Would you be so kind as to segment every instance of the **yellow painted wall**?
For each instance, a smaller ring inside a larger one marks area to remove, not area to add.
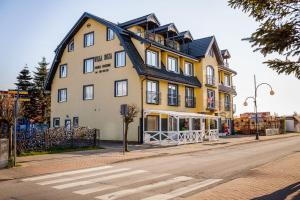
[[[128,56],[126,54],[126,67],[114,68],[114,53],[123,49],[116,35],[114,40],[110,41],[106,41],[106,27],[90,19],[89,19],[76,34],[74,38],[75,48],[74,52],[69,52],[65,48],[60,64],[68,63],[68,73],[66,78],[59,78],[59,70],[57,70],[52,83],[51,94],[51,120],[54,117],[60,117],[61,125],[63,127],[67,114],[72,121],[74,116],[79,116],[79,126],[87,126],[91,128],[99,128],[101,132],[101,139],[108,140],[122,140],[122,120],[119,112],[120,108],[120,104],[127,103],[129,104],[134,103],[141,109],[140,86],[140,79]],[[112,59],[95,63],[95,65],[111,64],[108,72],[83,74],[83,59],[106,54],[112,53]],[[128,96],[124,97],[114,97],[114,80],[128,79]],[[138,135],[139,115],[130,126],[128,139],[131,141],[137,141]],[[94,84],[94,100],[83,100],[83,85]],[[83,48],[84,33],[94,31],[94,46]],[[68,98],[67,102],[57,103],[57,94],[59,88],[67,88],[67,92]],[[85,25],[91,24],[89,28]]]

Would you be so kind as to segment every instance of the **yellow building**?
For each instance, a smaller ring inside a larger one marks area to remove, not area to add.
[[[187,142],[201,136],[206,135],[210,136],[221,131],[226,121],[229,126],[233,117],[233,97],[236,91],[232,85],[232,76],[237,73],[229,68],[227,60],[230,56],[228,50],[220,51],[214,36],[198,39],[194,39],[189,31],[179,32],[174,24],[161,25],[156,16],[151,14],[119,24],[114,23],[85,12],[55,50],[55,57],[50,70],[46,85],[47,90],[51,90],[51,123],[53,127],[65,126],[69,127],[84,126],[100,129],[102,140],[122,140],[122,119],[120,113],[120,104],[135,104],[139,110],[139,115],[130,126],[129,133],[129,140],[139,142],[160,138],[172,140],[176,137],[182,141]]]

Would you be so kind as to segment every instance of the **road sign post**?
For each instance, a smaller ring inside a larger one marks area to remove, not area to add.
[[[120,114],[122,115],[123,121],[123,126],[122,130],[123,138],[123,155],[125,155],[125,144],[126,146],[125,141],[125,134],[124,130],[125,122],[125,118],[128,114],[128,105],[126,104],[122,104],[120,107]]]

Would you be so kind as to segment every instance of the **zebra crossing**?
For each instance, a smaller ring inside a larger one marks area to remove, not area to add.
[[[120,168],[113,166],[101,166],[92,168],[70,171],[32,177],[23,179],[22,182],[31,182],[42,187],[49,187],[54,190],[67,190],[74,194],[80,195],[87,199],[113,200],[116,199],[131,199],[154,200],[167,200],[189,195],[189,193],[194,192],[208,186],[222,181],[222,179],[196,179],[192,177],[184,176],[177,176],[167,173],[154,173],[150,171],[137,169],[125,168]]]

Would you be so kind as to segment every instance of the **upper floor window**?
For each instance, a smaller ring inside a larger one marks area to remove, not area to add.
[[[159,102],[159,85],[157,81],[149,80],[147,80],[147,91],[146,89],[147,94],[146,95],[147,103],[154,104],[158,104]]]
[[[230,80],[230,76],[225,74],[224,77],[224,85],[227,86],[231,86]]]
[[[114,33],[112,29],[111,28],[107,28],[107,41],[110,41],[114,39]]]
[[[70,52],[74,51],[74,39],[72,39],[68,45],[68,52]]]
[[[60,74],[60,78],[64,78],[67,77],[67,64],[63,64],[65,65],[60,65],[60,67],[59,74],[60,72],[59,76]]]
[[[90,73],[94,71],[94,58],[88,58],[90,59],[85,59],[84,62],[84,73]]]
[[[94,85],[87,85],[83,86],[83,100],[90,100],[94,99]]]
[[[185,75],[192,76],[193,76],[194,72],[193,68],[193,64],[189,62],[185,62],[185,70],[184,68],[185,72]]]
[[[84,47],[87,47],[95,45],[94,44],[94,32],[89,32],[91,33],[84,34]]]
[[[179,73],[178,63],[178,59],[173,57],[170,57],[169,55],[168,60],[168,70],[174,72]]]
[[[185,103],[186,107],[195,107],[195,101],[194,92],[194,88],[190,87],[185,87]]]
[[[150,66],[157,67],[158,67],[158,52],[153,51],[149,50],[147,50],[146,53],[146,64]]]
[[[207,90],[207,106],[210,110],[211,109],[215,108],[215,91],[211,90]]]
[[[168,105],[174,105],[178,106],[179,104],[178,88],[178,85],[170,84],[168,86]]]
[[[115,67],[122,67],[126,65],[126,55],[125,51],[119,51],[121,52],[116,52],[115,55]]]
[[[67,100],[67,89],[66,88],[64,89],[59,89],[58,92],[58,102],[66,102]]]
[[[118,97],[127,96],[128,94],[128,81],[126,80],[122,80],[118,81],[115,81],[115,96]]]
[[[214,73],[214,68],[211,66],[207,66],[206,71],[206,83],[210,85],[214,85],[215,84]]]
[[[228,111],[230,110],[230,95],[226,94],[225,97],[224,102],[225,110]]]

